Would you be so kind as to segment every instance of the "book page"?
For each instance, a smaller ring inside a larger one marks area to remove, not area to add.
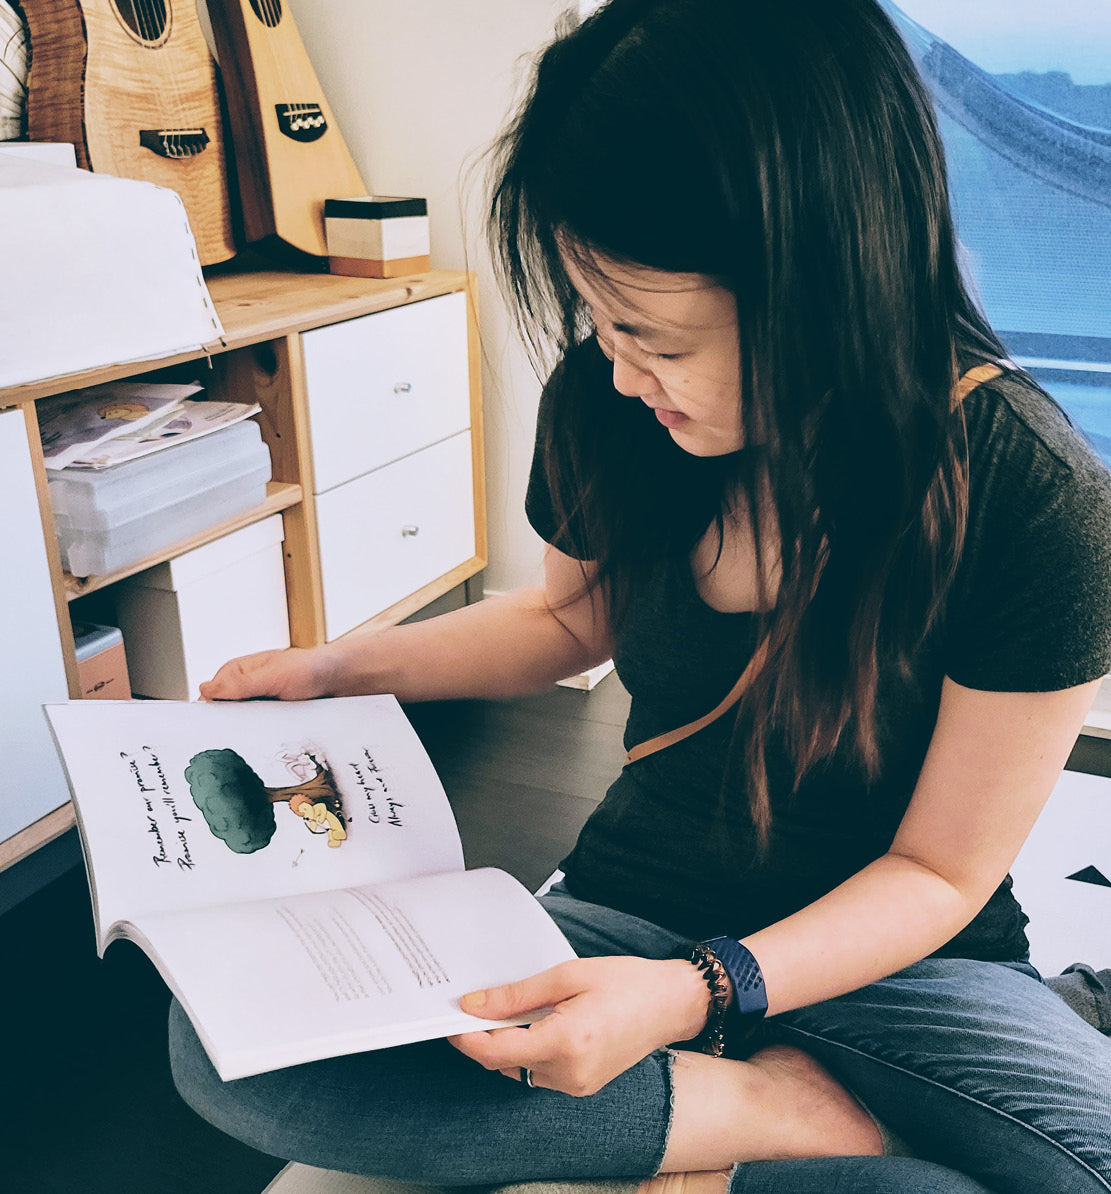
[[[297,702],[74,701],[46,707],[73,794],[92,887],[99,949],[111,939],[113,923],[174,910],[348,886],[463,868],[458,832],[444,790],[414,730],[393,696],[372,696]]]
[[[533,896],[505,872],[485,869],[436,875],[342,891],[299,894],[276,900],[143,919],[134,929],[186,1009],[219,1074],[226,1080],[309,1060],[503,1025],[464,1014],[458,1007],[459,996],[469,991],[525,978],[575,956],[557,927]]]

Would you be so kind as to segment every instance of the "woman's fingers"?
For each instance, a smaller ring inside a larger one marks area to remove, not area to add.
[[[573,960],[529,979],[465,996],[460,1005],[467,1011],[491,1019],[506,1018],[551,1006],[551,1013],[528,1027],[469,1033],[450,1038],[452,1045],[487,1068],[520,1079],[522,1070],[532,1070],[534,1084],[578,1096],[591,1094],[656,1049],[697,1034],[704,1025],[708,1000],[707,989],[699,973],[685,961],[614,957]]]
[[[326,695],[322,681],[319,649],[289,648],[282,650],[270,650],[232,659],[221,667],[213,678],[200,686],[200,694],[203,700],[239,700],[267,697],[290,700],[305,699]]]
[[[529,1033],[526,1027],[460,1034],[448,1038],[449,1042],[460,1051],[488,1069],[496,1070],[518,1078],[520,1069],[538,1066],[546,1057],[548,1043]]]
[[[578,992],[583,984],[575,980],[576,962],[565,963],[536,975],[503,986],[466,993],[459,1002],[463,1012],[487,1019],[507,1019],[554,1005]]]
[[[275,656],[280,656],[280,652],[268,651],[233,659],[221,666],[213,678],[200,686],[200,694],[204,700],[237,700],[260,696],[272,696],[283,671],[281,664],[275,662]]]

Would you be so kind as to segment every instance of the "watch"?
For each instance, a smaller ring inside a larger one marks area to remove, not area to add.
[[[767,1013],[768,1001],[763,975],[759,963],[751,952],[736,939],[724,936],[707,939],[702,944],[717,956],[730,980],[733,990],[733,998],[725,1014],[726,1023],[734,1030],[739,1029],[745,1035],[751,1032]]]

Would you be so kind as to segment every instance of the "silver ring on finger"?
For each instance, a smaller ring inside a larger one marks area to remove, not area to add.
[[[521,1067],[520,1072],[520,1079],[525,1086],[530,1089],[535,1089],[535,1085],[533,1080],[532,1069],[525,1067]]]

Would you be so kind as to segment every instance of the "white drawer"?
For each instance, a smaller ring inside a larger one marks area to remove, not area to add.
[[[306,332],[303,341],[315,492],[322,493],[470,426],[466,297],[457,292]]]
[[[333,640],[475,555],[475,535],[470,432],[466,431],[318,496],[316,506],[326,640]]]

